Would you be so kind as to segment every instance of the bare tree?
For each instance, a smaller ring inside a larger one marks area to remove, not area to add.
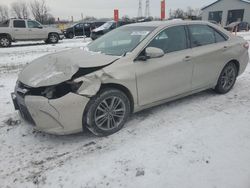
[[[177,9],[173,11],[171,11],[171,13],[170,17],[173,18],[184,18],[185,14],[185,12],[181,9]]]
[[[97,20],[95,17],[91,16],[87,16],[82,20],[85,21],[93,21]]]
[[[199,8],[194,9],[194,13],[193,11],[194,16],[200,17],[202,12],[203,11]]]
[[[187,9],[185,13],[188,18],[192,17],[193,15],[194,17],[194,9],[190,7],[187,7]]]
[[[35,19],[41,23],[44,24],[48,18],[48,14],[49,8],[46,4],[45,0],[34,0],[34,1],[30,3],[30,6],[31,12]]]
[[[11,6],[12,11],[14,16],[18,18],[22,18],[27,19],[29,16],[29,12],[27,3],[23,1],[19,1],[12,3]]]
[[[193,17],[199,17],[201,14],[201,9],[198,8],[194,9],[190,7],[187,7],[186,15],[188,18]]]
[[[187,7],[186,11],[185,11],[181,9],[177,9],[173,11],[171,9],[170,14],[170,18],[175,18],[190,19],[194,20],[201,19],[200,17],[201,13],[201,10],[197,8],[198,9],[194,9],[190,7]]]
[[[9,10],[7,6],[1,5],[0,6],[0,21],[4,21],[8,19],[9,17]]]

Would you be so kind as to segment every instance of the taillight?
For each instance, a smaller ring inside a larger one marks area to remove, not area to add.
[[[245,43],[244,43],[243,47],[248,50],[249,48],[249,43],[247,42]]]

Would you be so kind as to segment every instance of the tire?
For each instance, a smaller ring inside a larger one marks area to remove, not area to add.
[[[58,43],[59,39],[59,35],[56,33],[53,33],[49,34],[49,36],[46,42],[47,43],[54,44]]]
[[[85,115],[83,117],[83,125],[87,125],[87,127],[91,132],[97,136],[108,136],[117,132],[122,129],[128,118],[130,114],[131,105],[129,100],[127,96],[121,91],[116,89],[111,88],[107,88],[100,91],[96,96],[92,98],[87,106]]]
[[[74,34],[72,33],[68,33],[67,38],[72,39],[74,38]]]
[[[0,39],[0,46],[3,47],[10,47],[11,45],[11,41],[9,37],[7,36],[1,36]]]
[[[238,70],[236,64],[232,62],[229,62],[223,69],[218,80],[217,84],[215,88],[215,92],[219,93],[220,94],[225,94],[229,92],[234,86],[237,79],[238,74]]]

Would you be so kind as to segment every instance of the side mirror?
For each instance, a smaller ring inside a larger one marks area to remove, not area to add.
[[[40,25],[38,26],[36,27],[40,29],[44,28]]]
[[[163,50],[159,48],[153,47],[147,47],[145,51],[146,52],[146,56],[149,58],[159,58],[164,56],[165,54]]]

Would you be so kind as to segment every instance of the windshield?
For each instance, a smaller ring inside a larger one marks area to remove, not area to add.
[[[9,27],[9,20],[5,21],[0,23],[0,27]]]
[[[109,29],[114,23],[115,22],[107,22],[101,26],[100,27],[105,29]]]
[[[155,27],[134,26],[125,26],[127,27],[122,27],[114,30],[110,32],[91,43],[87,46],[87,50],[94,52],[97,52],[109,55],[120,56],[132,51],[136,46],[152,32],[155,28]]]

